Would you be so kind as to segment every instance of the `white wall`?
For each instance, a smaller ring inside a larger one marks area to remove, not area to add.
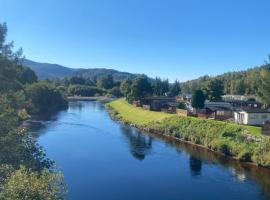
[[[266,120],[270,120],[270,113],[255,113],[239,112],[235,112],[234,115],[235,123],[251,125],[263,125]],[[242,114],[242,118],[240,117]]]

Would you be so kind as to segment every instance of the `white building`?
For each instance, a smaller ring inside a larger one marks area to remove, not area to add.
[[[235,111],[234,114],[235,123],[249,125],[262,125],[268,120],[270,120],[270,111],[266,110],[256,109],[258,110],[250,109],[252,110],[247,110]]]

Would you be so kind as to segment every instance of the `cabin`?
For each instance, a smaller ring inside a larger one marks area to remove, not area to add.
[[[259,109],[245,109],[247,110],[242,109],[244,110],[235,111],[234,114],[234,119],[235,123],[239,124],[252,125],[264,125],[266,121],[270,120],[270,112],[269,110]]]
[[[141,100],[141,103],[143,108],[147,108],[148,110],[157,111],[161,111],[168,110],[170,112],[174,112],[176,107],[176,99],[173,97],[160,96],[158,97],[147,97]]]
[[[218,120],[227,120],[231,118],[233,118],[233,108],[231,104],[227,102],[206,102],[205,105],[206,114],[210,116],[208,117],[211,118]]]

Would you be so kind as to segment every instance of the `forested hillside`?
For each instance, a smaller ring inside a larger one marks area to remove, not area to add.
[[[61,77],[68,76],[72,74],[74,70],[74,69],[66,67],[56,64],[41,63],[32,61],[27,59],[23,59],[23,64],[33,70],[37,75],[39,79],[49,79]]]
[[[66,77],[79,76],[89,79],[94,82],[101,78],[103,76],[109,76],[111,75],[115,81],[119,81],[127,79],[131,79],[139,76],[139,74],[134,74],[126,72],[120,72],[116,70],[112,69],[100,68],[90,68],[86,69],[76,68],[78,69],[66,67],[56,64],[42,63],[36,62],[26,59],[24,59],[23,64],[28,67],[32,69],[37,75],[39,79],[53,79]]]
[[[220,75],[214,77],[206,76],[201,77],[197,79],[181,83],[181,86],[182,92],[186,92],[190,93],[195,91],[195,90],[199,89],[203,90],[209,81],[212,81],[216,79],[221,81],[223,85],[223,93],[226,94],[249,95],[260,95],[261,91],[261,87],[265,78],[266,74],[266,71],[269,71],[270,67],[269,63],[259,67],[255,67],[244,71],[234,72],[230,72]]]

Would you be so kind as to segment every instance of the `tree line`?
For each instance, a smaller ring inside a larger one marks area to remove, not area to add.
[[[94,80],[87,77],[79,76],[65,77],[64,79],[60,79],[48,80],[50,82],[57,88],[63,92],[67,96],[100,96],[102,95],[118,97],[126,97],[130,100],[137,100],[143,98],[147,96],[176,96],[180,94],[180,84],[177,80],[173,83],[169,83],[168,79],[163,80],[157,76],[155,79],[150,79],[145,75],[141,75],[134,78],[128,78],[124,80],[120,81],[114,79],[112,75],[104,75]]]
[[[269,92],[270,90],[269,82],[270,78],[270,65],[267,63],[259,68],[255,68],[245,71],[228,73],[216,77],[204,76],[197,79],[181,83],[176,80],[174,83],[169,83],[168,79],[162,79],[158,77],[151,79],[144,75],[139,76],[131,79],[131,78],[121,81],[115,81],[111,75],[105,75],[95,80],[81,76],[77,76],[61,79],[57,79],[52,82],[68,96],[72,95],[83,96],[87,96],[106,95],[118,97],[124,96],[130,101],[142,99],[147,96],[176,96],[182,93],[198,94],[198,89],[201,96],[202,92],[205,99],[212,101],[221,101],[224,94],[250,95],[258,97],[263,103],[270,104]]]
[[[47,113],[52,113],[60,109],[65,109],[67,106],[67,102],[63,94],[51,84],[47,82],[38,82],[36,74],[30,69],[22,65],[22,50],[13,52],[13,43],[6,42],[7,30],[7,24],[0,24],[0,199],[23,199],[27,200],[34,199],[63,199],[65,192],[65,185],[63,180],[61,174],[54,170],[52,161],[47,158],[42,148],[38,146],[35,139],[27,133],[26,129],[22,124],[23,120],[30,119],[32,116]]]
[[[185,93],[193,93],[197,90],[203,90],[207,98],[209,97],[210,100],[220,100],[212,97],[214,96],[219,96],[215,94],[210,94],[208,88],[218,87],[214,90],[221,94],[244,95],[248,95],[260,97],[261,101],[267,104],[270,104],[270,86],[269,82],[270,78],[270,65],[267,61],[265,64],[259,67],[252,68],[245,71],[233,72],[226,73],[218,76],[213,77],[209,76],[204,76],[197,79],[188,81],[181,83],[181,90]]]

